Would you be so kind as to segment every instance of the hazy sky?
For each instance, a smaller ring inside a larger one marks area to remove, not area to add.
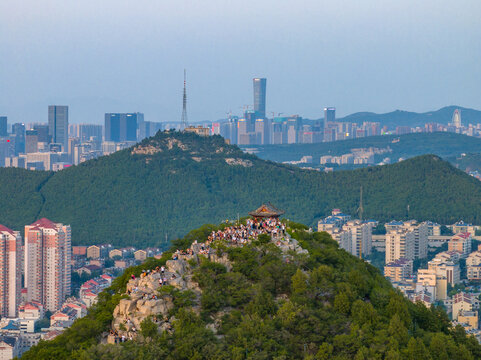
[[[336,106],[339,116],[359,111],[387,112],[396,109],[426,111],[453,104],[481,109],[481,1],[477,0],[330,0],[294,1],[272,0],[199,0],[195,1],[173,0],[0,0],[0,114],[9,115],[9,122],[46,121],[48,104],[66,104],[70,106],[70,122],[103,122],[103,112],[141,111],[150,121],[179,121],[181,116],[183,69],[187,68],[189,121],[215,120],[226,116],[226,112],[241,113],[243,105],[252,104],[252,77],[267,77],[267,111],[319,118],[323,106]]]

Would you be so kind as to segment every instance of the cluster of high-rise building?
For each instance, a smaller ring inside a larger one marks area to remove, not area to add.
[[[473,311],[479,309],[479,301],[473,301],[481,295],[474,286],[469,293],[462,293],[461,299],[459,294],[450,297],[449,291],[462,282],[481,280],[481,250],[472,251],[473,235],[480,227],[460,221],[445,228],[452,231],[455,235],[441,235],[441,225],[431,222],[419,222],[415,220],[405,221],[394,221],[384,224],[385,234],[372,235],[372,229],[379,224],[372,220],[366,221],[354,220],[348,215],[344,214],[338,209],[334,209],[331,215],[318,221],[318,231],[328,232],[334,240],[338,242],[339,247],[358,257],[369,256],[375,247],[376,251],[374,256],[378,256],[378,251],[385,251],[384,275],[402,292],[413,302],[422,302],[428,306],[435,303],[443,304],[452,316],[453,322],[464,326],[466,330],[481,338],[481,332],[478,328],[478,316]],[[464,310],[457,305],[464,302],[470,306]],[[424,259],[425,266],[420,269],[419,261]],[[429,251],[436,251],[428,262]],[[466,272],[462,271],[464,260],[466,264]],[[435,250],[442,246],[446,247],[444,251]]]
[[[143,113],[105,113],[104,125],[84,124],[69,124],[69,106],[51,105],[48,108],[48,123],[35,123],[31,124],[15,123],[8,127],[6,116],[0,116],[0,166],[19,167],[35,170],[57,170],[126,148],[147,137],[153,136],[157,131],[175,129],[201,131],[197,128],[178,122],[159,122],[145,121]],[[404,134],[415,132],[449,131],[474,136],[481,136],[481,124],[462,126],[460,110],[455,110],[451,124],[445,125],[434,123],[425,124],[424,128],[420,127],[398,126],[393,130],[376,122],[367,121],[360,123],[336,120],[336,109],[332,107],[324,107],[324,119],[318,120],[303,119],[300,115],[285,116],[275,115],[269,118],[266,112],[266,100],[267,78],[253,78],[253,109],[244,111],[241,117],[231,116],[227,119],[216,122],[201,122],[202,135],[221,135],[231,143],[245,146],[254,145],[308,143],[327,142],[386,134]],[[374,163],[374,155],[369,153],[352,153],[339,156],[325,156],[320,159],[321,164],[357,165]]]
[[[50,105],[48,109],[48,123],[12,124],[9,132],[6,116],[0,117],[0,166],[13,167],[19,167],[34,170],[59,170],[103,155],[107,155],[131,146],[142,139],[152,136],[159,130],[175,128],[175,124],[144,121],[144,115],[140,113],[105,113],[104,125],[86,124],[69,124],[69,111],[68,106]]]
[[[428,224],[424,222],[423,223],[419,223],[414,220],[410,221],[393,221],[385,224],[386,232],[385,246],[386,248],[386,257],[385,261],[387,265],[399,259],[411,260],[427,258],[428,240]]]
[[[318,231],[324,231],[330,234],[334,240],[338,242],[340,248],[345,250],[355,256],[360,257],[371,255],[372,243],[372,228],[377,225],[377,222],[372,220],[366,221],[358,219],[351,219],[350,215],[343,214],[339,209],[334,209],[331,215],[318,221]]]
[[[481,278],[481,250],[472,251],[473,236],[480,227],[460,221],[447,227],[455,235],[442,235],[440,231],[441,225],[430,222],[424,222],[420,223],[413,221],[393,221],[384,225],[386,229],[386,235],[376,235],[376,237],[384,237],[385,260],[384,275],[409,299],[414,302],[421,302],[429,308],[432,304],[443,305],[450,316],[454,325],[461,325],[469,333],[481,340],[481,332],[478,321],[479,299],[480,294],[477,284]],[[435,252],[432,257],[423,267],[415,268],[413,263],[417,260],[428,258],[429,251]],[[458,285],[465,291],[454,291]],[[438,251],[443,246],[448,250]]]
[[[23,275],[24,280],[25,296],[24,301],[30,302],[35,301],[41,303],[44,309],[52,312],[59,309],[71,291],[71,230],[69,225],[65,225],[43,218],[30,225],[25,226],[24,242],[20,233],[0,224],[0,317],[16,317],[22,300],[21,292],[22,288],[21,280]]]

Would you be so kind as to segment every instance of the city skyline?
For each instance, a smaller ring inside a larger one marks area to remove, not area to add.
[[[46,122],[43,107],[49,104],[68,104],[71,110],[70,123],[102,123],[103,114],[111,112],[143,112],[149,121],[178,121],[182,110],[182,77],[184,67],[189,71],[189,118],[191,122],[225,118],[228,112],[239,113],[241,107],[252,102],[250,82],[255,76],[270,79],[266,111],[301,115],[307,118],[320,118],[324,106],[336,106],[340,117],[358,111],[386,112],[397,109],[421,112],[451,104],[481,109],[478,96],[481,66],[477,60],[481,54],[477,39],[481,35],[476,16],[481,8],[481,4],[472,0],[455,3],[427,1],[421,4],[413,1],[397,4],[374,1],[319,4],[309,1],[302,5],[267,1],[235,5],[211,0],[200,5],[184,1],[171,5],[148,1],[131,5],[105,2],[93,12],[93,1],[70,5],[53,0],[44,5],[30,1],[19,3],[7,0],[0,5],[0,30],[5,34],[0,45],[5,50],[0,69],[0,113],[7,115],[14,122]],[[137,18],[138,27],[122,26],[132,15]],[[50,16],[53,9],[58,16]]]

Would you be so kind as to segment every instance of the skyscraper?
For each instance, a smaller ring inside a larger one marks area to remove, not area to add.
[[[124,141],[137,141],[137,126],[139,122],[143,122],[144,116],[142,113],[105,113],[105,141],[123,142]]]
[[[50,143],[49,129],[49,126],[44,124],[34,124],[33,126],[33,130],[37,131],[38,138],[38,142]]]
[[[335,108],[333,107],[325,107],[324,110],[324,141],[332,141],[333,137],[331,133],[331,129],[329,128],[329,124],[335,122]]]
[[[16,123],[12,125],[12,134],[14,135],[15,139],[15,155],[26,152],[25,151],[25,125],[21,123]]]
[[[0,116],[0,137],[8,136],[7,135],[7,117],[5,116]]]
[[[61,144],[63,148],[62,151],[66,151],[68,144],[68,106],[49,105],[48,110],[48,116],[49,134],[52,143],[56,143]]]
[[[21,286],[21,257],[22,241],[20,233],[12,230],[0,224],[0,317],[16,317],[18,307],[20,302]]]
[[[25,286],[27,289],[27,301],[35,300],[41,302],[46,310],[55,311],[59,309],[63,302],[66,296],[70,295],[71,281],[71,231],[70,226],[52,222],[45,218],[43,218],[30,225],[25,226],[25,252],[24,256],[25,274]]]
[[[452,117],[452,124],[457,128],[461,128],[462,125],[461,120],[461,113],[459,109],[455,109],[455,110]]]
[[[35,130],[27,130],[26,132],[25,153],[34,153],[38,151],[38,132]]]
[[[266,78],[253,78],[254,96],[254,110],[258,118],[266,118]]]
[[[95,138],[96,141],[102,141],[102,125],[86,124],[79,124],[79,131],[78,138],[79,136],[81,142],[89,141],[91,138]]]

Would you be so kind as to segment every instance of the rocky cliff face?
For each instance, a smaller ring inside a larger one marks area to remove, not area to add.
[[[176,259],[167,260],[164,273],[159,269],[143,273],[140,278],[132,278],[127,284],[125,296],[116,307],[113,313],[112,332],[106,342],[113,343],[123,337],[127,339],[135,339],[144,319],[150,318],[157,324],[159,332],[166,331],[172,331],[172,323],[176,318],[170,315],[170,310],[174,309],[173,297],[160,291],[162,286],[169,285],[181,291],[191,290],[195,297],[192,308],[194,312],[200,313],[200,299],[202,291],[193,279],[192,266],[200,263],[200,256],[205,257],[210,261],[224,265],[227,271],[232,270],[232,265],[226,253],[221,254],[213,249],[205,250],[204,244],[194,243],[189,250],[175,254]],[[300,247],[297,241],[288,236],[271,240],[281,249],[285,257],[289,257],[291,251],[298,253],[308,252]],[[216,333],[216,324],[221,323],[214,318],[214,322],[210,327]],[[224,313],[215,316],[220,319]]]

